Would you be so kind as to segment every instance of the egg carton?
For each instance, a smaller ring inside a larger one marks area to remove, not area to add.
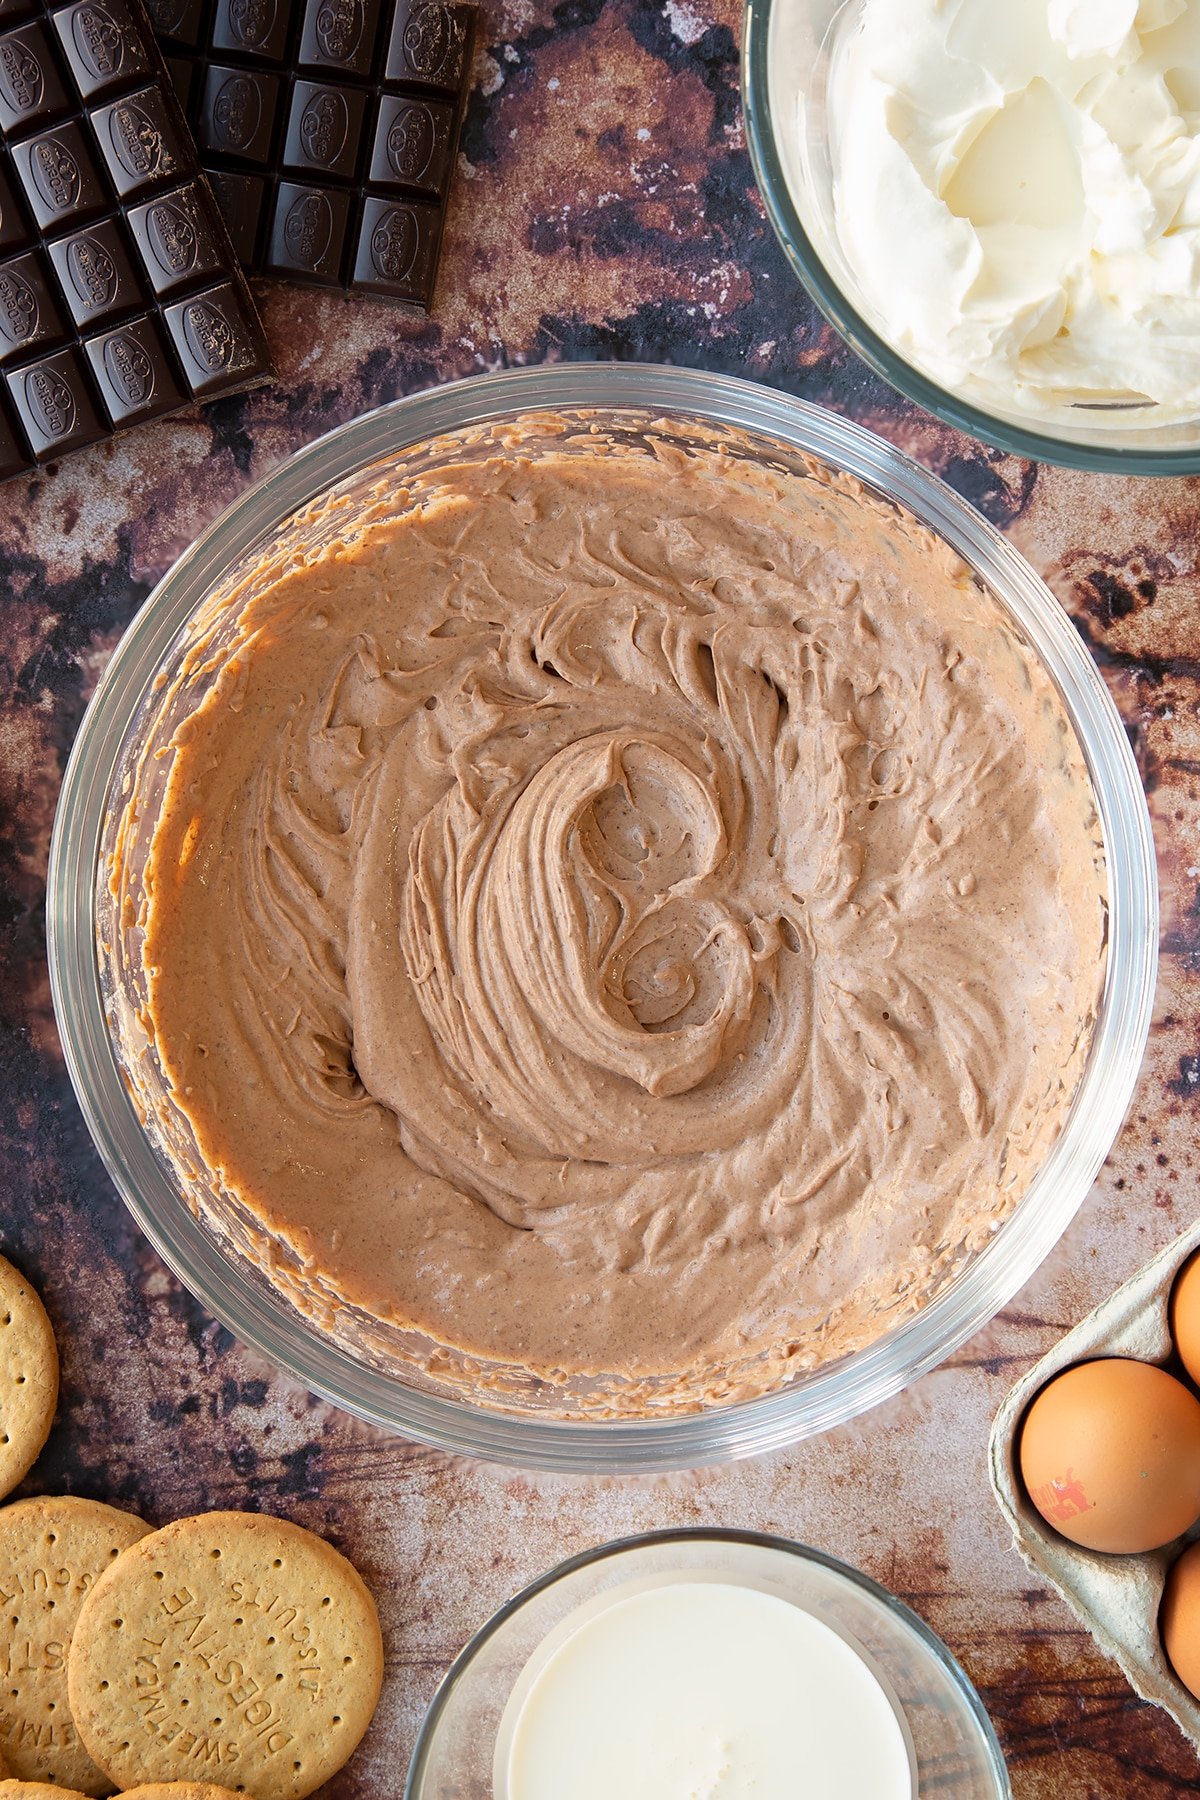
[[[1122,1356],[1165,1366],[1175,1355],[1168,1320],[1169,1298],[1176,1276],[1200,1242],[1199,1220],[1061,1339],[1010,1392],[996,1415],[990,1438],[989,1469],[993,1490],[1024,1562],[1066,1601],[1143,1699],[1162,1707],[1200,1749],[1200,1703],[1178,1682],[1161,1647],[1157,1623],[1167,1572],[1185,1544],[1200,1535],[1198,1527],[1158,1551],[1135,1555],[1102,1554],[1072,1545],[1046,1524],[1027,1497],[1017,1463],[1017,1435],[1025,1410],[1039,1390],[1065,1368],[1102,1356]]]

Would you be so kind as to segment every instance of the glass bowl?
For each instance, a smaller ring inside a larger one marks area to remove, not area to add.
[[[141,1228],[189,1290],[235,1334],[314,1391],[380,1426],[449,1450],[526,1466],[585,1471],[651,1470],[694,1466],[765,1452],[844,1421],[885,1399],[941,1360],[1008,1302],[1054,1244],[1081,1203],[1113,1142],[1132,1092],[1148,1027],[1156,957],[1157,897],[1152,840],[1139,776],[1116,709],[1063,609],[1016,551],[945,485],[863,429],[769,389],[701,372],[632,365],[582,364],[503,372],[416,395],[362,417],[303,450],[250,490],[212,525],[166,575],[126,632],[88,709],[66,772],[50,853],[48,943],[55,1007],[70,1075],[99,1153]],[[740,428],[754,453],[779,464],[814,456],[900,504],[953,545],[1012,617],[1062,693],[1090,771],[1106,846],[1109,888],[1109,941],[1105,982],[1084,1074],[1062,1130],[1023,1198],[992,1238],[917,1312],[860,1351],[765,1396],[689,1414],[624,1421],[555,1418],[530,1406],[502,1408],[477,1390],[466,1398],[387,1366],[359,1343],[352,1351],[293,1307],[278,1286],[229,1245],[240,1221],[226,1216],[218,1233],[148,1127],[110,1030],[110,1009],[136,1035],[137,968],[99,965],[98,942],[112,904],[105,869],[124,795],[144,745],[164,669],[172,667],[201,603],[314,497],[366,489],[383,463],[408,470],[436,452],[438,434],[533,412],[582,409],[623,426],[665,421],[671,431]]]
[[[915,1794],[935,1792],[946,1800],[1008,1800],[1011,1790],[996,1736],[973,1686],[948,1650],[916,1614],[874,1582],[836,1559],[797,1543],[760,1534],[721,1530],[678,1530],[645,1535],[611,1543],[566,1561],[518,1594],[480,1629],[454,1662],[431,1703],[416,1743],[403,1800],[492,1800],[494,1758],[505,1707],[531,1655],[571,1615],[617,1587],[675,1579],[728,1581],[765,1590],[794,1604],[849,1640],[883,1681],[907,1735],[915,1767]]]
[[[953,427],[1020,456],[1082,468],[1134,474],[1181,475],[1200,471],[1200,418],[1182,422],[1162,417],[1154,406],[1074,406],[1041,423],[1032,412],[983,409],[939,385],[889,343],[885,327],[861,295],[859,284],[841,251],[834,218],[828,47],[834,19],[860,8],[864,0],[746,0],[742,52],[742,84],[750,154],[766,210],[790,264],[828,320],[875,371],[907,397]]]

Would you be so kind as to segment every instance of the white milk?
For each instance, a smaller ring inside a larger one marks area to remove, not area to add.
[[[914,1784],[909,1741],[890,1696],[862,1656],[832,1628],[773,1593],[723,1581],[673,1579],[594,1600],[566,1620],[535,1653],[515,1687],[501,1724],[494,1767],[497,1800],[763,1800],[913,1800]]]

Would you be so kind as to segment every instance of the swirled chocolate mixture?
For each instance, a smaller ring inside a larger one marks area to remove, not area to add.
[[[178,732],[146,878],[150,1027],[203,1159],[291,1265],[293,1296],[421,1332],[461,1370],[526,1372],[572,1393],[591,1376],[616,1411],[754,1392],[869,1341],[917,1305],[1017,1202],[1060,1126],[1081,1070],[1102,973],[1105,877],[1093,796],[1060,699],[994,604],[944,545],[846,480],[766,473],[718,455],[636,454],[606,443],[523,459],[518,432],[504,455],[479,452],[374,504],[373,515],[243,600],[233,639]]]

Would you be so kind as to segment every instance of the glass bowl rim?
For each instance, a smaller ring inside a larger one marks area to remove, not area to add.
[[[782,1448],[875,1406],[939,1363],[1002,1308],[1033,1273],[1083,1202],[1128,1106],[1148,1030],[1157,951],[1157,885],[1146,799],[1116,707],[1062,607],[1019,553],[956,493],[882,439],[833,413],[749,381],[680,368],[591,362],[511,369],[413,394],[356,418],[293,454],[220,514],[158,583],[128,627],[92,697],[68,761],[52,835],[47,892],[47,942],[54,1007],[71,1082],[102,1161],[142,1231],[186,1288],[237,1337],[319,1396],[378,1426],[454,1453],[544,1470],[611,1473],[696,1467]],[[252,545],[311,498],[383,458],[460,427],[551,409],[632,410],[738,428],[846,468],[954,544],[1011,611],[1021,605],[1077,684],[1069,709],[1088,758],[1108,842],[1110,925],[1108,976],[1087,1069],[1059,1145],[1068,1138],[1086,1092],[1092,1109],[1073,1140],[1074,1178],[1044,1187],[1037,1208],[1022,1202],[968,1268],[921,1310],[855,1356],[765,1396],[666,1419],[623,1421],[557,1420],[493,1409],[411,1387],[356,1359],[262,1288],[192,1215],[177,1184],[167,1183],[120,1077],[100,996],[94,924],[94,892],[104,803],[125,735],[174,637],[208,588]]]
[[[423,1717],[413,1750],[401,1800],[417,1800],[417,1781],[421,1779],[443,1715],[455,1688],[486,1643],[532,1600],[580,1570],[638,1549],[686,1542],[739,1544],[783,1553],[823,1568],[876,1600],[932,1653],[959,1692],[977,1729],[996,1781],[997,1800],[1007,1800],[1011,1793],[1006,1764],[995,1728],[972,1681],[944,1640],[909,1605],[872,1578],[841,1559],[797,1540],[763,1532],[727,1527],[677,1527],[637,1533],[596,1546],[565,1559],[521,1588],[472,1634],[440,1680]]]
[[[1180,476],[1200,473],[1200,439],[1190,448],[1140,450],[1126,446],[1079,443],[1019,425],[970,404],[924,375],[866,322],[831,273],[799,217],[778,151],[769,90],[769,36],[772,11],[788,0],[744,0],[741,82],[748,148],[755,178],[770,223],[790,266],[827,321],[874,372],[905,397],[946,424],[1004,452],[1028,459],[1089,471],[1131,475]]]

